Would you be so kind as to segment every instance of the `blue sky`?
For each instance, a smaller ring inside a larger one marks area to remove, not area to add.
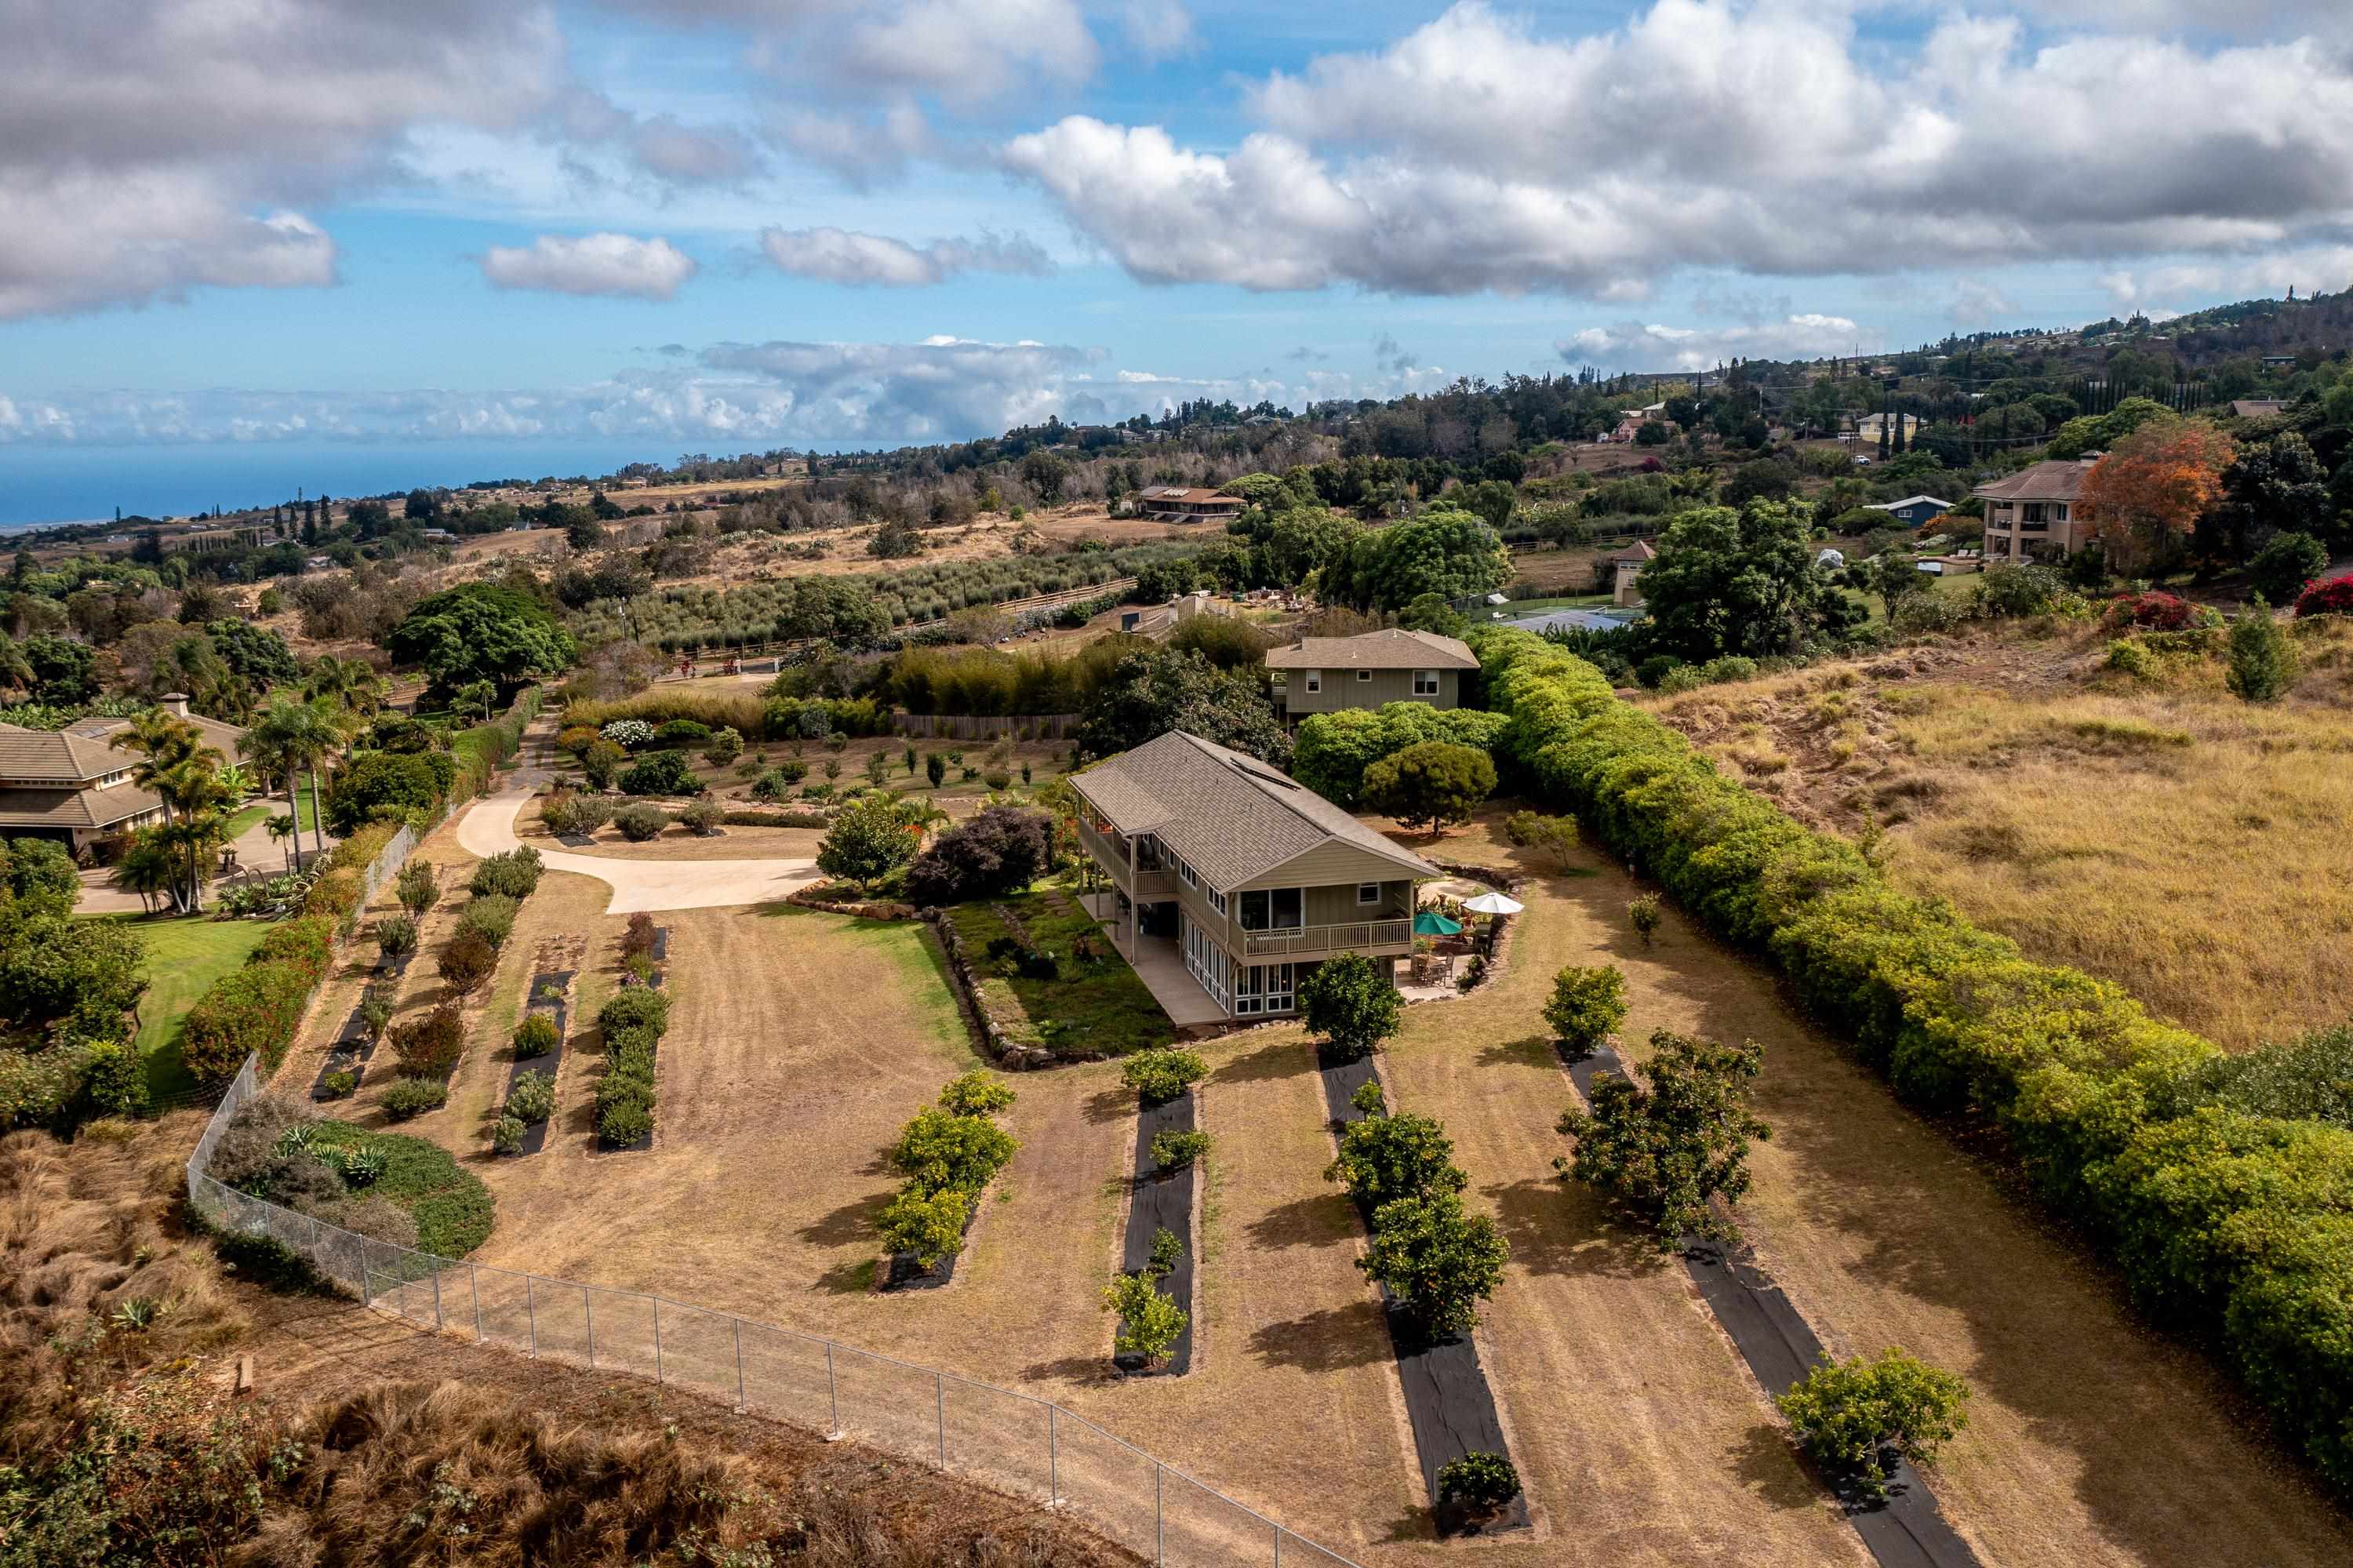
[[[2250,7],[2210,0],[2014,0],[1967,13],[1907,3],[1657,0],[1653,5],[1147,5],[1112,0],[626,0],[543,9],[480,0],[310,0],[261,14],[223,0],[128,0],[96,16],[33,0],[0,0],[0,27],[27,45],[0,60],[0,467],[20,474],[0,518],[89,514],[106,497],[90,476],[272,471],[252,457],[190,465],[195,447],[383,455],[577,450],[630,455],[960,439],[1029,418],[1121,417],[1187,397],[1389,396],[1465,374],[1635,368],[1883,348],[1986,325],[2053,324],[2353,282],[2353,23],[2316,0]]]

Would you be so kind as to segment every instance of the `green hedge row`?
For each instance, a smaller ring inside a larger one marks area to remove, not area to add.
[[[311,993],[330,968],[337,924],[331,916],[311,914],[276,927],[248,956],[245,964],[215,982],[190,1010],[184,1025],[184,1050],[187,1067],[201,1084],[220,1086],[234,1077],[248,1053],[258,1053],[263,1078],[275,1071],[291,1043]]]
[[[2282,1427],[2336,1488],[2353,1493],[2353,1130],[2204,1106],[2184,1085],[2218,1050],[2195,1033],[2155,1021],[2122,990],[2075,970],[2029,961],[2010,941],[1978,928],[1944,902],[1897,892],[1845,842],[1810,831],[1719,771],[1679,734],[1617,697],[1599,670],[1524,631],[1475,632],[1492,706],[1508,718],[1496,754],[1522,787],[1649,872],[1722,938],[1771,954],[1810,1013],[1850,1037],[1905,1099],[1933,1113],[1984,1115],[2000,1127],[2040,1192],[2107,1245],[2141,1304],[2159,1319],[2209,1333]]]
[[[499,718],[467,728],[452,739],[452,751],[458,761],[457,797],[470,798],[488,792],[498,767],[519,754],[522,732],[540,710],[543,698],[543,689],[533,685],[522,692],[507,712]]]
[[[641,985],[623,989],[603,1006],[596,1017],[607,1054],[607,1067],[595,1093],[599,1136],[607,1147],[624,1148],[650,1134],[656,1100],[655,1057],[658,1043],[667,1030],[669,999],[665,993]]]

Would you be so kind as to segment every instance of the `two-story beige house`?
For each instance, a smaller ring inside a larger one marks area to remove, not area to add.
[[[2078,459],[2041,461],[2017,473],[1975,488],[1971,493],[1984,503],[1984,557],[1987,563],[2059,559],[2089,543],[2090,531],[2078,514],[2080,490],[2101,454],[2092,453]]]
[[[1173,732],[1069,778],[1081,804],[1078,832],[1102,893],[1090,904],[1177,1022],[1290,1013],[1303,975],[1325,959],[1347,951],[1392,959],[1411,951],[1416,881],[1444,874],[1270,765],[1182,732]],[[1194,1019],[1164,993],[1165,979],[1179,962],[1207,1001]]]
[[[1433,633],[1391,629],[1345,638],[1304,638],[1266,654],[1266,666],[1283,676],[1277,705],[1288,719],[1349,709],[1373,709],[1392,702],[1416,701],[1448,709],[1461,705],[1461,676],[1479,668],[1477,658],[1461,640]]]

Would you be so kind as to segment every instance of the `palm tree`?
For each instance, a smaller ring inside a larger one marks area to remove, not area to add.
[[[167,830],[174,821],[182,777],[200,762],[208,779],[212,767],[223,760],[220,751],[203,743],[201,730],[161,708],[151,708],[135,716],[128,726],[113,735],[109,746],[142,754],[130,771],[134,786],[158,796]],[[174,888],[174,902],[181,900],[177,887]]]
[[[272,816],[265,825],[270,838],[284,846],[290,838],[292,845],[284,849],[288,858],[290,871],[300,871],[297,856],[300,840],[300,828],[298,819],[290,813]]]
[[[306,702],[281,692],[259,715],[245,738],[244,749],[260,768],[284,782],[288,804],[296,822],[294,844],[296,869],[300,871],[300,808],[296,787],[299,775],[307,771],[311,783],[312,831],[317,849],[323,853],[323,838],[319,818],[319,766],[337,752],[345,738],[347,719],[332,698],[315,697]]]
[[[164,831],[166,841],[184,850],[188,880],[183,906],[191,913],[201,912],[203,889],[209,875],[206,857],[208,851],[215,854],[227,837],[227,818],[221,809],[235,799],[220,783],[218,772],[223,757],[216,747],[198,746],[186,760],[164,773],[158,780],[157,792],[177,814]]]
[[[371,715],[382,705],[385,691],[385,679],[364,662],[356,659],[342,660],[327,654],[317,659],[304,677],[302,690],[304,696],[314,699],[325,698],[347,707],[356,714]]]
[[[151,827],[136,831],[114,866],[110,881],[118,890],[138,894],[152,915],[158,897],[174,889],[179,863],[174,847],[164,842],[161,830]]]

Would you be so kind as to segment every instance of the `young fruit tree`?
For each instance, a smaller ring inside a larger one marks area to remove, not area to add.
[[[1552,996],[1544,1008],[1544,1016],[1556,1041],[1575,1054],[1588,1054],[1607,1040],[1627,1016],[1622,973],[1613,966],[1581,968],[1565,966],[1556,976]]]
[[[1826,1357],[1806,1377],[1775,1400],[1800,1444],[1832,1476],[1857,1485],[1868,1496],[1883,1495],[1888,1474],[1903,1459],[1923,1466],[1933,1463],[1939,1448],[1968,1425],[1964,1406],[1971,1393],[1961,1377],[1930,1367],[1900,1349],[1889,1348],[1873,1362],[1858,1357],[1841,1363]]]
[[[1158,1289],[1150,1274],[1123,1275],[1106,1287],[1103,1298],[1104,1310],[1117,1314],[1120,1320],[1114,1338],[1114,1350],[1120,1354],[1141,1356],[1147,1367],[1163,1362],[1189,1323],[1189,1315]]]
[[[1437,1499],[1441,1507],[1459,1504],[1472,1514],[1485,1516],[1499,1510],[1521,1491],[1521,1484],[1513,1462],[1504,1454],[1473,1450],[1440,1467],[1437,1476]]]
[[[1508,1257],[1508,1245],[1491,1218],[1467,1215],[1454,1192],[1397,1199],[1376,1211],[1370,1248],[1357,1265],[1366,1274],[1395,1293],[1416,1325],[1433,1340],[1443,1340],[1468,1331],[1477,1325],[1475,1303],[1493,1295]]]
[[[1325,1171],[1325,1180],[1342,1182],[1359,1202],[1375,1210],[1399,1199],[1460,1192],[1467,1182],[1467,1175],[1451,1162],[1452,1146],[1440,1123],[1424,1116],[1409,1115],[1368,1115],[1346,1126],[1341,1135],[1339,1157]]]
[[[1166,1047],[1136,1052],[1122,1063],[1121,1081],[1148,1104],[1158,1105],[1175,1099],[1208,1074],[1206,1064],[1197,1053]]]
[[[1560,1119],[1559,1131],[1577,1140],[1574,1162],[1556,1160],[1556,1168],[1618,1198],[1655,1231],[1661,1250],[1672,1250],[1685,1234],[1724,1237],[1727,1228],[1712,1215],[1708,1200],[1717,1194],[1736,1202],[1750,1184],[1746,1164],[1749,1142],[1770,1139],[1769,1128],[1748,1111],[1748,1084],[1761,1073],[1762,1050],[1751,1042],[1735,1048],[1662,1031],[1651,1035],[1651,1056],[1644,1069],[1649,1089],[1612,1074],[1596,1075],[1590,1112],[1572,1108]]]
[[[1355,1060],[1365,1056],[1397,1030],[1402,1001],[1390,980],[1364,954],[1348,953],[1324,961],[1299,983],[1298,993],[1303,1019],[1310,1032],[1322,1037],[1326,1050],[1338,1060]]]

